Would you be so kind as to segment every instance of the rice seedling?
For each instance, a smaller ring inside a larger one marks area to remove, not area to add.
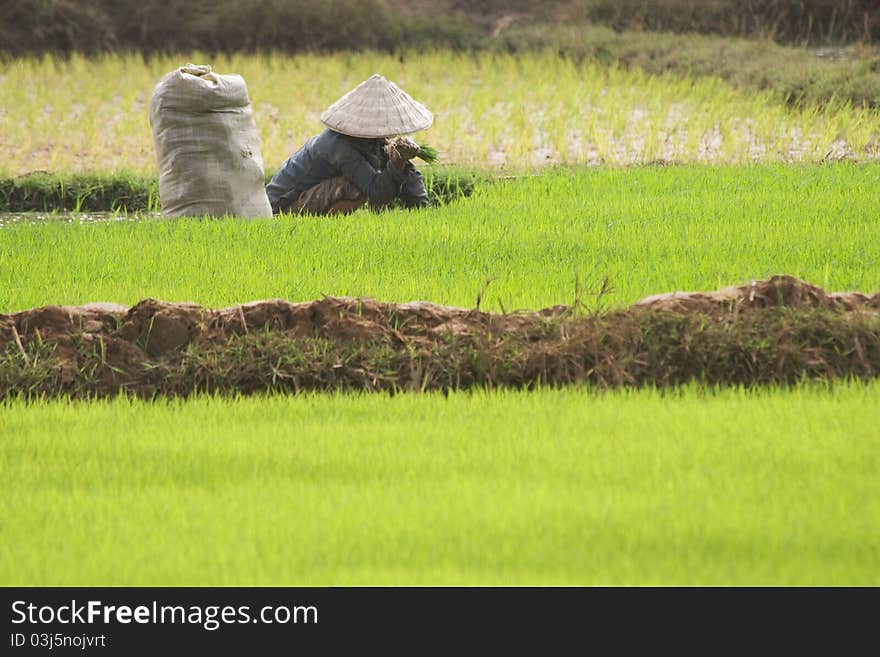
[[[758,161],[820,161],[832,152],[831,158],[876,159],[880,140],[880,114],[841,101],[793,109],[771,91],[738,91],[720,79],[669,74],[655,75],[590,62],[576,63],[551,53],[504,55],[483,52],[475,55],[435,52],[399,58],[375,53],[323,55],[226,55],[210,57],[202,53],[152,57],[145,62],[139,55],[26,59],[0,62],[0,119],[2,168],[11,175],[34,170],[108,172],[123,169],[152,174],[157,166],[146,112],[153,87],[162,75],[189,60],[210,62],[218,72],[240,72],[248,83],[267,169],[275,169],[311,135],[323,129],[318,116],[325,107],[372,73],[382,72],[432,109],[436,117],[429,140],[441,149],[448,164],[520,170],[551,164],[633,164],[655,161],[742,163]]]

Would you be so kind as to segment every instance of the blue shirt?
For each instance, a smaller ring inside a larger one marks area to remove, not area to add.
[[[389,160],[383,149],[384,140],[352,137],[327,129],[320,134],[311,138],[279,168],[267,186],[266,191],[274,213],[286,209],[305,191],[325,180],[343,176],[362,192],[372,205],[385,205],[398,197],[406,207],[424,207],[430,204],[421,174],[411,163],[407,162],[403,170]]]

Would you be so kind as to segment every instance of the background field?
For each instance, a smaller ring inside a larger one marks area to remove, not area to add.
[[[379,71],[429,107],[437,116],[433,127],[417,137],[437,147],[445,164],[517,171],[558,163],[619,165],[655,162],[733,163],[761,161],[818,161],[830,159],[876,159],[880,151],[880,112],[845,99],[792,107],[783,96],[772,90],[738,89],[717,77],[661,74],[560,58],[555,52],[469,55],[437,52],[401,57],[371,53],[343,53],[330,56],[214,55],[157,56],[145,61],[138,55],[108,55],[93,59],[17,59],[0,65],[0,132],[0,173],[16,175],[35,170],[96,173],[126,170],[155,173],[156,161],[147,114],[152,90],[161,76],[189,60],[212,64],[217,71],[240,73],[247,82],[263,144],[262,153],[267,169],[274,170],[310,136],[324,129],[318,118],[325,107],[372,74]]]
[[[379,49],[391,51],[407,48],[441,47],[463,51],[490,47],[501,37],[523,25],[551,29],[566,24],[582,29],[597,25],[642,32],[661,31],[770,38],[780,43],[835,45],[850,43],[871,43],[880,40],[880,11],[873,0],[570,0],[302,0],[93,0],[85,4],[74,0],[18,0],[8,7],[8,21],[0,26],[0,51],[18,55],[51,51],[92,53],[128,49],[141,52],[180,51],[195,47],[224,51],[280,50],[284,52]]]
[[[108,403],[17,405],[0,408],[3,540],[0,544],[0,584],[55,585],[675,584],[876,585],[880,582],[880,501],[875,483],[880,472],[880,388],[875,384],[801,390],[709,393],[693,390],[665,397],[650,391],[595,395],[583,390],[439,395],[308,396],[225,400],[204,398],[182,403],[113,401]]]

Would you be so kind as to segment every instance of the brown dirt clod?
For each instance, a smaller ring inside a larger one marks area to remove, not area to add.
[[[649,296],[637,302],[636,306],[680,312],[702,312],[711,313],[720,310],[730,310],[748,308],[789,307],[801,309],[818,308],[837,310],[854,310],[860,307],[880,303],[880,292],[872,297],[856,292],[831,293],[795,277],[784,275],[776,275],[767,280],[755,280],[745,285],[728,287],[714,292],[678,292]]]

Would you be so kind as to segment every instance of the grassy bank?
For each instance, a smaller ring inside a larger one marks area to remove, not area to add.
[[[633,584],[686,585],[880,585],[880,500],[877,495],[880,388],[854,384],[825,389],[708,393],[694,389],[666,395],[648,391],[594,395],[581,390],[413,396],[312,396],[146,403],[121,400],[86,404],[58,402],[3,407],[0,452],[4,538],[0,546],[0,583],[7,585],[551,585]]]
[[[366,299],[326,299],[298,304],[276,300],[212,310],[192,304],[169,304],[147,299],[132,308],[64,308],[49,306],[13,315],[0,315],[0,399],[103,398],[124,394],[145,398],[186,397],[205,393],[231,395],[277,392],[346,391],[390,392],[512,388],[589,384],[597,389],[628,387],[668,388],[690,383],[714,386],[794,385],[800,382],[880,378],[880,294],[835,296],[791,277],[777,277],[714,295],[677,296],[607,313],[584,313],[581,307],[560,307],[540,313],[492,314],[429,304],[386,304]]]
[[[368,296],[386,301],[425,300],[468,308],[481,296],[483,310],[535,309],[573,301],[579,292],[589,304],[606,276],[612,288],[601,303],[621,306],[650,294],[681,290],[710,290],[784,272],[831,290],[880,290],[880,229],[876,216],[880,169],[874,165],[836,164],[808,166],[688,167],[564,170],[534,177],[502,181],[482,188],[470,198],[427,211],[358,212],[345,218],[286,218],[249,222],[237,219],[109,222],[90,225],[52,221],[3,227],[0,239],[0,313],[46,305],[111,301],[131,305],[146,297],[223,307],[255,299],[280,298],[297,301],[333,296]]]
[[[20,176],[0,178],[0,212],[14,213],[27,212],[112,212],[116,213],[159,212],[161,208],[157,179],[141,174],[122,172],[111,174],[73,174],[37,172]],[[427,192],[434,204],[442,204],[471,195],[477,186],[488,182],[489,177],[474,170],[433,166],[424,168],[423,175]],[[270,180],[274,172],[267,171],[265,180]]]
[[[660,162],[697,163],[794,162],[876,158],[880,152],[880,113],[845,101],[792,108],[778,91],[741,90],[714,76],[692,77],[671,73],[655,75],[642,71],[559,57],[555,52],[463,55],[441,51],[400,57],[371,53],[324,56],[239,55],[210,57],[200,53],[152,58],[145,63],[139,56],[118,55],[87,59],[21,59],[2,64],[0,129],[5,137],[0,144],[0,170],[9,177],[35,171],[96,174],[127,170],[150,178],[156,175],[155,149],[147,117],[151,92],[161,76],[190,59],[212,64],[217,72],[239,72],[246,79],[262,144],[261,152],[267,170],[275,170],[310,137],[323,129],[318,116],[324,108],[376,71],[395,81],[434,112],[437,120],[430,130],[416,137],[438,148],[443,164],[517,172],[555,164],[626,165]]]
[[[646,33],[633,31],[619,32],[599,26],[549,25],[525,23],[504,31],[492,45],[492,50],[514,52],[550,49],[577,62],[586,59],[655,74],[671,73],[694,76],[717,76],[741,90],[771,91],[791,105],[800,106],[838,101],[850,102],[855,106],[880,108],[880,50],[858,46],[824,51],[782,46],[772,41],[667,32]]]

